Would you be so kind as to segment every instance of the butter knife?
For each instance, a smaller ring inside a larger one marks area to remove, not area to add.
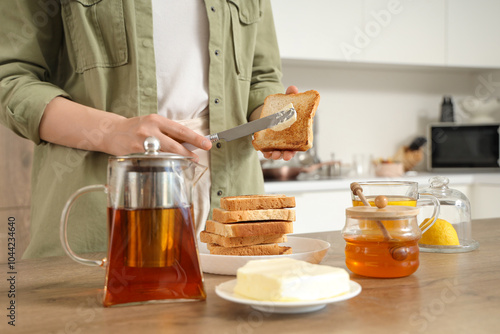
[[[292,107],[278,112],[251,122],[217,133],[204,136],[213,143],[221,140],[230,141],[253,134],[253,133],[270,128],[287,121],[296,115],[296,110]],[[186,142],[181,144],[187,149],[191,151],[199,148]]]

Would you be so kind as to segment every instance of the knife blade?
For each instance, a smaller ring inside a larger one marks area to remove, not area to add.
[[[205,136],[208,139],[213,143],[221,140],[230,141],[244,137],[265,129],[271,128],[288,120],[296,115],[296,110],[292,107],[287,109],[286,109],[270,115],[227,130]],[[191,151],[199,148],[189,143],[181,143],[185,148]]]

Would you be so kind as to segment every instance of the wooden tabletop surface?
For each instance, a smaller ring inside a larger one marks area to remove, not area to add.
[[[248,306],[227,301],[218,297],[214,290],[217,285],[236,277],[205,274],[206,301],[168,304],[157,304],[103,308],[101,302],[105,271],[100,268],[83,266],[66,257],[25,260],[18,261],[15,266],[15,327],[9,325],[10,289],[8,264],[2,264],[3,274],[0,285],[0,333],[218,333],[397,333],[498,333],[500,326],[500,219],[476,220],[473,224],[473,238],[480,243],[479,249],[469,253],[447,254],[420,253],[420,266],[416,273],[408,277],[395,279],[371,279],[351,274],[351,278],[362,286],[362,292],[352,299],[327,305],[324,309],[315,312],[302,314],[270,314],[257,311]],[[339,232],[327,232],[306,235],[329,241],[332,245],[322,264],[346,268],[344,262],[344,242]]]

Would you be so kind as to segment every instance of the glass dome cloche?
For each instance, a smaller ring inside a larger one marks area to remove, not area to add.
[[[439,245],[419,244],[420,250],[424,252],[451,253],[467,252],[475,250],[479,247],[479,243],[472,239],[471,212],[470,200],[460,191],[448,187],[449,179],[442,176],[436,176],[429,179],[429,187],[423,188],[419,192],[433,195],[440,201],[440,212],[438,218],[446,221],[450,223],[456,231],[460,245]]]

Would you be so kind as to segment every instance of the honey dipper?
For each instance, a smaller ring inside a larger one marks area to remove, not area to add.
[[[408,254],[406,247],[401,247],[396,245],[389,250],[393,258],[398,261],[402,261],[407,258]],[[364,205],[370,207],[370,204],[364,195],[362,187],[356,182],[352,182],[351,185],[351,190],[354,195],[358,196]],[[385,242],[393,242],[397,243],[399,240],[391,237],[390,233],[388,232],[386,228],[381,221],[376,220],[375,222],[381,231]],[[387,206],[388,200],[386,196],[380,195],[375,198],[374,202],[377,208],[381,209]]]

